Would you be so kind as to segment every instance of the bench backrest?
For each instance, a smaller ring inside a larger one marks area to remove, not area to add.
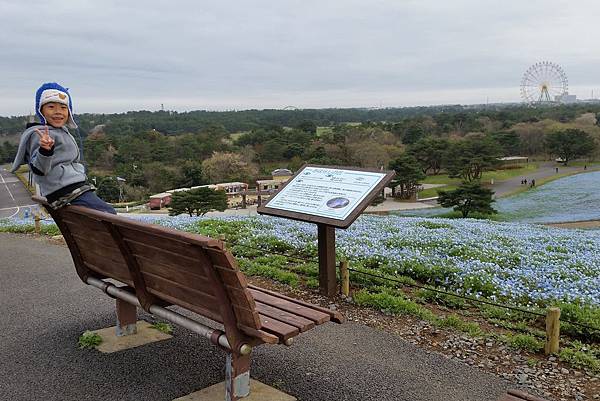
[[[70,249],[77,272],[84,283],[89,276],[115,279],[134,288],[141,305],[147,310],[151,304],[156,304],[157,300],[180,306],[224,324],[228,336],[238,337],[237,329],[250,333],[260,330],[261,324],[254,300],[247,287],[247,282],[230,253],[224,249],[222,242],[203,236],[190,234],[159,226],[141,223],[130,219],[76,206],[69,206],[56,210],[48,210],[60,228]]]

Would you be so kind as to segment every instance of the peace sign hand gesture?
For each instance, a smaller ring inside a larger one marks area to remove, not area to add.
[[[54,145],[54,140],[49,134],[48,127],[46,124],[44,131],[40,131],[40,130],[36,128],[35,131],[36,133],[39,137],[39,143],[40,147],[46,150],[50,150]]]

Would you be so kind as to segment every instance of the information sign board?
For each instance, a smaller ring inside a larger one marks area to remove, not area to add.
[[[265,204],[258,208],[258,213],[329,225],[341,228],[347,228],[369,204],[393,177],[395,172],[369,169],[312,165],[305,165]]]

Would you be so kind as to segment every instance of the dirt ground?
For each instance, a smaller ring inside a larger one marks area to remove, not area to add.
[[[588,221],[569,222],[559,223],[549,223],[545,225],[561,228],[577,229],[581,229],[600,228],[600,220],[590,220]]]

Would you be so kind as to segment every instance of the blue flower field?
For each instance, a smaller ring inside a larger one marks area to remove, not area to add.
[[[543,306],[557,301],[600,307],[600,231],[561,229],[528,224],[496,222],[469,219],[459,220],[363,215],[347,230],[336,229],[337,255],[348,257],[351,263],[378,269],[385,273],[412,277],[424,282],[474,296],[504,301],[523,306]],[[220,221],[242,223],[247,233],[240,243],[254,244],[276,239],[301,253],[306,249],[315,250],[317,245],[316,225],[284,219],[263,216],[226,218]],[[186,231],[197,231],[197,223],[206,219],[179,216],[175,218],[152,219],[157,223]]]

